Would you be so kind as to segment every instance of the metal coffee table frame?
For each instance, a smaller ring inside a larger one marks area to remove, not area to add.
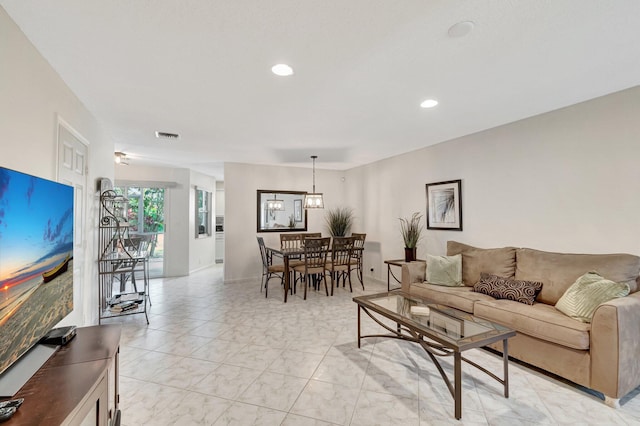
[[[380,337],[393,338],[418,343],[429,356],[438,370],[454,399],[455,407],[455,418],[459,420],[462,415],[462,361],[468,363],[494,379],[503,385],[505,398],[509,398],[508,365],[508,339],[516,335],[515,331],[481,319],[484,325],[493,325],[493,329],[483,334],[475,335],[455,341],[436,331],[409,318],[375,304],[372,300],[396,295],[439,310],[446,310],[450,313],[457,313],[464,317],[478,319],[473,316],[442,305],[437,305],[423,299],[396,290],[391,292],[356,297],[352,300],[358,304],[358,349],[361,345],[361,338]],[[485,346],[501,340],[503,344],[503,379],[476,363],[462,356],[462,352],[469,349]],[[361,335],[361,311],[363,311],[379,325],[390,332],[390,334],[381,334]],[[454,362],[454,379],[453,384],[436,357],[448,357],[453,356]],[[396,322],[398,328],[394,329],[381,322],[372,312]]]

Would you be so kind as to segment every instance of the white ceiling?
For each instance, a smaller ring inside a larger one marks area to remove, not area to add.
[[[311,0],[0,0],[1,5],[112,137],[117,151],[129,153],[133,164],[149,162],[187,167],[220,177],[222,161],[311,166],[310,154],[318,154],[318,168],[343,170],[628,88],[640,84],[640,0]],[[474,21],[475,29],[465,37],[448,37],[448,28],[459,21]],[[269,72],[272,65],[284,61],[296,70],[293,77],[278,77]],[[181,139],[173,141],[155,139],[155,130],[180,133]],[[419,102],[432,96],[441,102],[435,109],[422,109]]]

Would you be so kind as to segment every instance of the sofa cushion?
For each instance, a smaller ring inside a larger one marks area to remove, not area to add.
[[[623,297],[629,295],[629,285],[625,283],[616,283],[610,280],[604,278],[595,272],[589,272],[580,277],[574,284],[570,286],[555,306],[559,311],[570,317],[582,322],[590,323],[596,309],[599,305],[615,298]]]
[[[472,288],[464,286],[458,287],[448,287],[425,283],[414,283],[411,287],[411,293],[427,299],[431,302],[446,305],[469,313],[473,313],[474,307],[474,302],[481,300],[494,300],[489,296],[474,292]]]
[[[496,300],[488,301],[477,301],[474,305],[474,315],[510,327],[521,333],[570,348],[582,350],[588,350],[590,346],[590,324],[580,322],[566,316],[560,312],[553,306],[542,303],[536,303],[531,306],[508,300]]]
[[[514,278],[516,267],[516,248],[511,247],[484,249],[471,246],[453,241],[447,241],[447,255],[451,256],[453,255],[462,254],[462,275],[463,283],[467,286],[472,286],[480,280],[480,274],[484,272],[507,278]]]
[[[482,272],[480,281],[474,285],[474,291],[485,294],[497,299],[506,299],[530,305],[533,305],[536,297],[542,288],[543,284],[539,282],[535,282],[510,279]]]
[[[515,275],[516,280],[543,281],[543,287],[536,301],[555,305],[568,288],[581,276],[587,272],[596,270],[601,275],[612,281],[629,284],[631,294],[637,290],[636,279],[640,273],[640,257],[628,254],[570,254],[546,252],[525,248],[517,249],[517,265]],[[463,256],[463,278],[464,276],[464,254]]]
[[[462,256],[460,254],[453,256],[437,256],[427,255],[426,281],[430,284],[449,286],[457,287],[458,286],[462,286]]]

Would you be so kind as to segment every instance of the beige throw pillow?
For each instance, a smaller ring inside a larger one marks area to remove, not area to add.
[[[625,283],[617,283],[604,278],[595,272],[588,272],[577,279],[575,283],[570,286],[558,301],[555,306],[558,310],[570,317],[585,323],[590,323],[596,309],[599,305],[612,299],[627,296],[630,291],[629,285]]]
[[[427,259],[426,278],[428,283],[437,285],[448,286],[462,286],[462,256],[460,254],[453,256],[437,256],[427,255]]]

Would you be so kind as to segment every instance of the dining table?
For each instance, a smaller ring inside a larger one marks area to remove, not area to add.
[[[291,287],[290,276],[290,259],[300,260],[304,258],[304,254],[305,252],[303,247],[290,248],[272,247],[266,246],[266,250],[274,256],[280,257],[283,259],[284,269],[284,303],[286,303],[288,294]],[[362,250],[364,249],[355,247],[351,250]],[[330,249],[328,259],[330,259],[331,251]]]

